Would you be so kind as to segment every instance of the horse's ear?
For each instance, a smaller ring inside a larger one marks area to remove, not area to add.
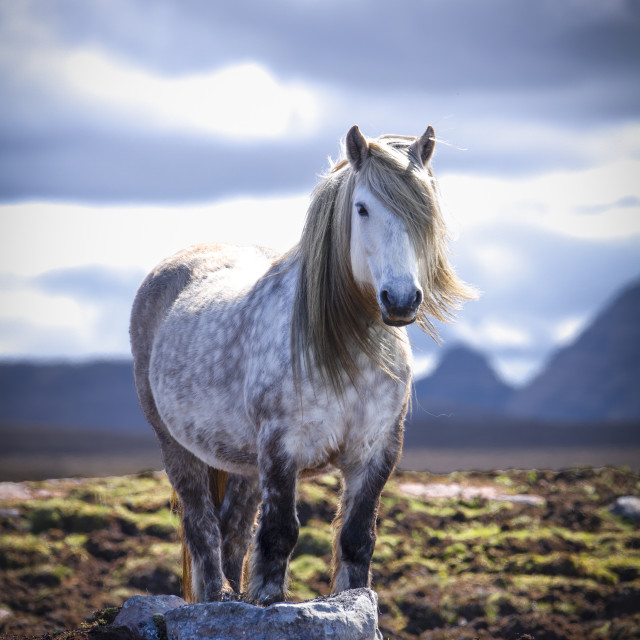
[[[347,134],[346,139],[346,151],[347,157],[350,163],[356,171],[360,170],[364,161],[365,161],[369,154],[369,146],[365,138],[359,129],[358,125],[354,125]]]
[[[423,166],[425,167],[432,157],[435,146],[436,139],[434,130],[432,126],[429,126],[425,132],[411,147],[411,151],[416,158],[419,159]]]

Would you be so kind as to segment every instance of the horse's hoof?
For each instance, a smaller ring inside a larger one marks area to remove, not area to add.
[[[265,607],[281,602],[285,601],[284,595],[279,595],[277,596],[267,596],[263,598],[258,598],[258,604]]]
[[[261,589],[253,599],[255,603],[261,606],[269,606],[276,603],[285,601],[286,600],[284,592],[281,588],[277,588],[266,586],[262,589]]]

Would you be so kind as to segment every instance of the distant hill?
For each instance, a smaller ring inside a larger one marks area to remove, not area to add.
[[[502,418],[507,421],[520,418],[530,421],[567,422],[594,421],[640,421],[640,280],[619,295],[596,319],[573,344],[559,351],[540,374],[526,387],[515,390],[498,377],[483,354],[463,346],[454,347],[444,352],[442,360],[432,375],[415,382],[411,422],[433,422],[433,416],[447,416],[468,422]],[[134,387],[131,361],[98,361],[80,364],[66,363],[51,364],[33,363],[0,363],[0,423],[117,430],[124,432],[151,432],[138,405]]]
[[[415,382],[414,394],[413,413],[417,414],[423,411],[433,414],[451,414],[458,417],[482,414],[501,414],[515,390],[497,376],[484,355],[467,347],[460,345],[444,351],[442,359],[432,375]]]
[[[0,421],[7,423],[49,424],[68,427],[83,427],[125,430],[151,430],[139,407],[134,388],[132,361],[96,361],[85,363],[60,363],[54,364],[32,363],[0,363]]]
[[[556,353],[542,372],[528,385],[514,394],[506,409],[510,414],[549,420],[640,420],[640,280],[625,290],[606,307],[574,343]]]

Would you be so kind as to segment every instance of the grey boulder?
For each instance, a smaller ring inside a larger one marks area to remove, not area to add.
[[[181,599],[174,596],[135,596],[126,601],[113,626],[125,626],[144,640],[157,640],[159,632],[165,633],[168,640],[236,640],[244,639],[259,640],[318,640],[322,639],[347,640],[383,640],[378,628],[377,595],[370,589],[360,588],[300,603],[280,603],[265,607],[234,601],[206,603],[188,605]]]
[[[640,521],[640,498],[633,496],[621,496],[611,505],[610,510],[614,515],[618,515],[631,520]]]
[[[147,640],[161,640],[161,628],[164,623],[164,613],[188,605],[183,599],[175,595],[145,596],[136,595],[126,600],[122,608],[113,622],[113,627],[126,627],[132,632],[132,636]]]

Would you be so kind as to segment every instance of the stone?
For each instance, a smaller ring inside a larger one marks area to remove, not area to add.
[[[349,640],[383,640],[378,628],[377,605],[377,596],[371,589],[360,588],[300,603],[279,603],[266,607],[235,601],[228,601],[187,605],[184,600],[175,596],[133,596],[126,601],[111,628],[114,632],[120,629],[132,632],[132,637],[142,640],[235,640],[248,638],[252,640],[318,640],[322,639]]]
[[[487,485],[483,486],[463,486],[457,483],[404,483],[399,485],[400,491],[424,499],[442,498],[471,500],[477,498],[500,502],[508,502],[536,506],[543,506],[546,501],[540,496],[532,494],[506,494],[494,486]]]
[[[159,626],[163,626],[162,616],[167,612],[188,605],[181,597],[170,595],[162,595],[160,596],[133,596],[127,599],[113,623],[113,627],[125,627],[132,631],[135,637],[145,640],[160,640]]]
[[[640,521],[640,498],[635,496],[620,496],[610,507],[610,511],[614,514],[635,521]]]
[[[371,589],[362,588],[346,591],[326,597],[300,603],[278,603],[265,608],[241,602],[223,602],[198,604],[169,611],[165,617],[168,640],[237,640],[249,638],[253,640],[323,640],[332,638],[336,640],[383,640],[377,625],[377,596]]]

